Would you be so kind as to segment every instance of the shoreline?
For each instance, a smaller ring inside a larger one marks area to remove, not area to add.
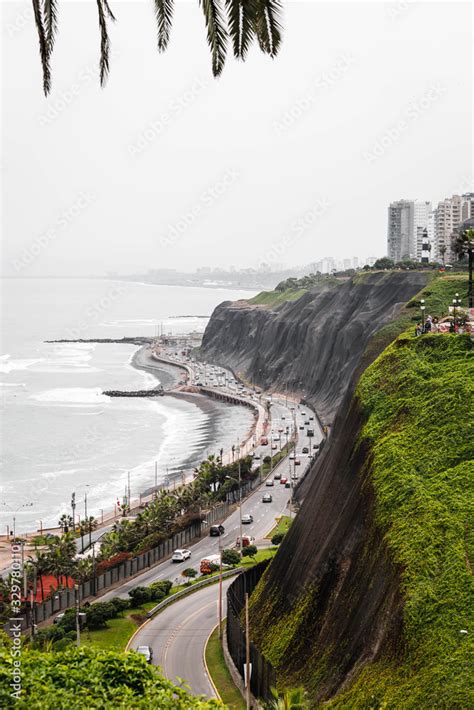
[[[212,397],[204,392],[191,392],[179,388],[187,383],[185,377],[189,372],[184,364],[176,363],[169,363],[153,358],[150,339],[144,342],[137,338],[129,338],[118,341],[124,344],[134,344],[139,346],[130,359],[129,364],[136,369],[150,373],[165,389],[164,396],[171,396],[195,405],[210,418],[209,442],[202,447],[202,452],[188,457],[179,464],[179,471],[173,471],[167,475],[168,484],[165,485],[163,474],[158,482],[157,489],[175,487],[182,484],[186,484],[193,480],[193,472],[196,465],[206,457],[206,453],[217,434],[216,424],[217,416]],[[156,486],[149,486],[131,501],[131,513],[139,512],[140,507],[147,499],[151,499]],[[258,411],[255,407],[255,415],[252,423],[248,430],[242,433],[242,439],[246,444],[246,448],[250,446],[257,429],[258,419]],[[98,530],[111,525],[122,517],[112,510],[104,510],[103,521],[98,521]],[[40,533],[39,529],[22,532],[22,536],[26,539],[34,537]],[[43,533],[59,533],[59,527],[42,527]],[[231,460],[231,451],[224,453],[223,459],[225,463]],[[118,342],[113,339],[105,339],[101,342]],[[7,542],[6,536],[1,535],[0,540]]]

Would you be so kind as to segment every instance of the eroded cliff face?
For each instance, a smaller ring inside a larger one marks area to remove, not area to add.
[[[251,598],[251,619],[254,642],[276,669],[281,687],[304,686],[316,708],[318,701],[332,699],[352,680],[364,664],[387,654],[393,657],[398,653],[402,631],[403,604],[400,589],[400,571],[393,562],[374,520],[374,503],[370,479],[370,454],[364,443],[356,444],[365,419],[357,402],[348,393],[336,418],[332,440],[308,478],[311,483],[301,508],[280,549]]]
[[[303,505],[279,551],[252,597],[253,640],[275,667],[282,686],[304,685],[314,703],[337,696],[366,662],[400,653],[403,605],[400,590],[400,574],[375,523],[370,454],[364,443],[358,441],[365,417],[353,393],[360,373],[386,344],[374,344],[374,334],[396,316],[397,310],[425,286],[428,278],[422,273],[375,273],[320,292],[315,291],[273,310],[241,302],[221,304],[214,312],[203,339],[202,355],[229,367],[264,387],[298,393],[313,405],[323,422],[333,424],[329,444],[305,480]]]
[[[419,292],[427,282],[427,274],[408,272],[384,273],[368,273],[334,287],[309,292],[296,301],[286,303],[274,309],[249,304],[245,301],[225,302],[216,308],[206,330],[201,349],[203,357],[230,367],[259,385],[277,390],[297,393],[314,406],[323,422],[331,423],[372,335],[393,318],[399,307]]]

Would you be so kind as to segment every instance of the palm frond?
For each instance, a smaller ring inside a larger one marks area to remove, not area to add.
[[[99,23],[101,35],[100,62],[100,80],[101,86],[104,86],[110,70],[109,58],[110,43],[107,30],[106,15],[107,11],[106,6],[106,0],[97,0],[97,5],[99,17]]]
[[[114,21],[115,23],[116,19],[109,5],[108,0],[103,0],[103,3],[105,11],[110,20]]]
[[[225,27],[219,0],[200,0],[200,4],[202,5],[206,22],[208,43],[211,49],[212,61],[212,70],[215,77],[221,74],[225,61],[228,35]]]
[[[164,51],[168,45],[172,23],[173,13],[173,0],[154,0],[155,8],[155,16],[157,21],[158,35],[158,48],[160,52]]]
[[[281,43],[281,31],[282,27],[280,21],[282,9],[282,3],[278,0],[257,0],[257,11],[255,21],[255,30],[259,43],[261,49],[273,58],[276,56]]]
[[[229,29],[229,33],[232,39],[234,55],[237,58],[244,60],[254,36],[255,32],[256,19],[258,10],[258,4],[257,0],[226,0],[226,5]]]
[[[53,48],[58,25],[57,12],[57,0],[44,0],[43,5],[44,28],[48,54],[51,54]]]
[[[41,4],[40,0],[32,0],[35,22],[38,34],[40,55],[42,65],[43,79],[43,88],[45,95],[48,95],[51,89],[51,75],[49,61],[49,53],[44,24]]]

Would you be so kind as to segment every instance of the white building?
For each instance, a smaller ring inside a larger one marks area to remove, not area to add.
[[[466,193],[462,195],[454,195],[439,202],[433,213],[434,235],[434,257],[437,261],[445,263],[450,263],[457,258],[453,253],[451,245],[452,241],[452,237],[457,227],[464,221],[474,215],[474,193]]]
[[[421,261],[424,230],[428,230],[431,205],[429,201],[408,200],[404,199],[390,203],[388,211],[387,253],[389,257],[395,261],[410,259]]]

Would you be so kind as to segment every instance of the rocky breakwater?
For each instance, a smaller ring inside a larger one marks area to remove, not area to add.
[[[110,397],[151,397],[164,396],[164,390],[160,385],[159,387],[149,390],[124,391],[118,390],[107,390],[101,393]]]

